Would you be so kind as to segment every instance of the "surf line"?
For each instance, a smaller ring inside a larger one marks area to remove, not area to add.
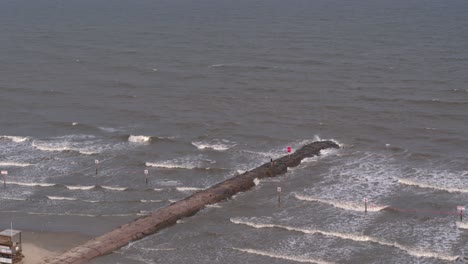
[[[186,217],[192,216],[207,205],[214,204],[231,197],[237,193],[246,191],[255,186],[254,180],[269,177],[274,177],[286,173],[288,167],[295,167],[299,165],[303,159],[320,155],[320,150],[330,148],[340,148],[337,144],[331,141],[318,141],[304,146],[293,153],[282,157],[271,163],[270,161],[254,169],[241,174],[217,184],[209,188],[195,193],[183,199],[165,207],[157,210],[146,216],[141,217],[131,222],[121,226],[105,234],[88,241],[83,244],[69,250],[51,260],[48,264],[60,264],[64,263],[73,264],[85,263],[99,256],[105,255],[132,242],[154,233],[166,227],[176,224],[177,220]]]

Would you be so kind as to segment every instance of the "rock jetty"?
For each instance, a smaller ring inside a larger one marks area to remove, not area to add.
[[[192,216],[207,205],[214,204],[229,198],[238,193],[246,191],[255,186],[254,180],[281,175],[287,172],[287,168],[298,166],[304,158],[316,156],[320,154],[320,150],[331,148],[340,148],[337,144],[331,141],[320,141],[311,143],[304,146],[293,153],[270,162],[270,161],[256,168],[217,184],[211,187],[193,194],[184,199],[171,204],[154,212],[115,229],[67,251],[60,255],[46,262],[52,264],[76,264],[85,263],[94,258],[111,253],[111,252],[124,246],[133,241],[138,240],[176,223],[176,221],[182,218]]]

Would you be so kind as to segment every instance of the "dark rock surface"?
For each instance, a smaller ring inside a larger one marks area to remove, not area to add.
[[[290,155],[278,159],[273,162],[273,167],[270,162],[252,170],[217,184],[211,187],[193,194],[188,197],[156,211],[147,216],[139,218],[127,224],[120,226],[112,231],[90,240],[84,244],[71,249],[67,251],[48,262],[55,264],[72,264],[85,263],[92,259],[102,255],[108,254],[117,249],[131,242],[152,234],[168,226],[175,224],[177,220],[193,215],[204,207],[209,204],[214,204],[231,197],[236,193],[246,191],[255,186],[254,179],[261,179],[267,177],[272,177],[286,173],[288,167],[293,167],[298,166],[303,159],[309,157],[319,155],[320,150],[330,148],[340,148],[336,143],[329,141],[321,141],[312,143],[304,146]]]

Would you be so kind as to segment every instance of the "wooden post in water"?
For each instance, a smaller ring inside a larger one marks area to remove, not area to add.
[[[282,205],[281,204],[281,194],[282,188],[281,187],[277,187],[278,201],[278,206]]]
[[[99,160],[96,159],[95,161],[96,167],[96,171],[95,173],[97,176],[98,172],[99,164]]]
[[[367,198],[364,199],[365,207],[365,213],[367,213]]]
[[[2,169],[1,174],[3,177],[4,184],[4,188],[6,188],[6,176],[8,175],[8,171],[4,170],[3,171]]]

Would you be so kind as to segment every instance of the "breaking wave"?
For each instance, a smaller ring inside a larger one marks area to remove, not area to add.
[[[259,229],[262,228],[277,228],[284,229],[290,231],[300,232],[306,234],[320,234],[326,236],[333,237],[360,242],[372,242],[381,245],[390,247],[394,247],[406,252],[410,255],[417,257],[421,257],[434,258],[448,261],[452,261],[456,260],[460,256],[453,256],[438,252],[426,251],[428,250],[417,248],[413,248],[409,246],[402,245],[396,242],[389,242],[382,239],[365,235],[355,234],[349,233],[345,233],[330,231],[326,231],[315,229],[310,229],[293,227],[280,225],[268,224],[257,223],[245,221],[238,219],[232,219],[231,217],[230,221],[235,224],[240,224],[245,225]]]
[[[406,179],[398,179],[398,182],[402,184],[412,186],[416,186],[421,188],[425,188],[437,190],[444,191],[451,193],[468,193],[468,189],[464,188],[447,187],[438,185],[434,185],[432,184],[419,182],[414,180]]]
[[[148,167],[154,167],[168,169],[187,169],[192,170],[196,169],[201,170],[225,170],[221,168],[212,168],[208,166],[217,162],[215,161],[204,159],[199,156],[194,157],[183,157],[165,161],[151,162],[147,162],[144,164]]]
[[[346,210],[350,210],[354,211],[363,212],[365,211],[365,206],[364,202],[360,203],[355,203],[342,201],[330,200],[326,200],[310,196],[307,196],[295,193],[294,195],[297,199],[305,201],[309,201],[323,203],[334,206],[334,207]],[[369,203],[367,209],[368,212],[377,212],[382,210],[388,207],[389,206],[383,205],[376,205]]]
[[[192,146],[193,145],[199,149],[202,150],[206,149],[210,149],[218,151],[224,151],[229,149],[235,146],[236,145],[228,142],[230,141],[224,140],[218,140],[214,142],[192,142]]]
[[[92,155],[97,154],[100,152],[89,148],[78,148],[71,146],[70,145],[70,144],[66,142],[56,143],[39,143],[35,141],[33,141],[32,146],[42,151],[55,152],[61,152],[72,151],[77,152],[81,154],[88,155]]]
[[[60,200],[75,201],[79,199],[76,198],[68,197],[52,196],[48,196],[46,197],[50,200]]]
[[[468,223],[466,222],[457,222],[457,227],[461,229],[468,229]]]
[[[15,162],[3,161],[5,162],[0,162],[0,166],[7,167],[27,167],[32,165],[33,164],[25,163]]]
[[[330,264],[333,262],[328,262],[321,260],[307,257],[297,256],[292,256],[288,255],[280,254],[273,252],[262,251],[254,249],[250,249],[232,248],[232,249],[247,253],[259,255],[274,258],[293,261],[304,263],[309,263],[326,264]]]
[[[130,142],[137,143],[145,143],[150,142],[152,138],[150,136],[136,135],[138,136],[132,135],[131,134],[128,138],[129,143]]]
[[[21,182],[7,181],[6,184],[10,184],[22,186],[34,187],[36,186],[43,187],[47,187],[56,186],[56,184],[54,183],[33,183],[35,182],[29,183]]]
[[[20,143],[28,140],[31,138],[27,137],[13,136],[2,135],[1,134],[0,139],[7,139],[17,143]]]
[[[176,190],[182,192],[190,192],[203,190],[202,188],[192,187],[176,187]]]

